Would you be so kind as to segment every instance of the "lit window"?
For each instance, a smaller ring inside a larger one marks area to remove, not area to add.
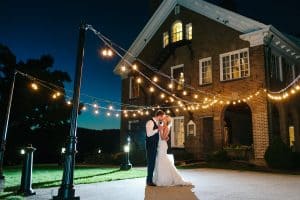
[[[177,84],[176,89],[179,90],[183,90],[184,84],[184,65],[182,64],[180,65],[179,65],[171,67],[171,75],[172,79],[177,80]]]
[[[178,117],[174,117],[173,120],[172,125],[173,125],[171,129],[171,147],[183,148],[184,146],[185,139],[184,136],[185,136],[184,131],[184,117],[182,116]]]
[[[129,97],[130,99],[137,98],[139,95],[139,83],[136,81],[135,81],[134,77],[130,77],[129,80]]]
[[[187,40],[191,40],[192,38],[192,23],[190,23],[186,25],[186,38]]]
[[[169,33],[168,32],[164,32],[163,35],[163,47],[165,48],[169,43]]]
[[[172,27],[172,42],[176,42],[182,40],[183,35],[182,30],[182,23],[179,21],[178,21],[174,23]]]
[[[249,54],[248,49],[242,49],[240,50],[231,52],[223,54],[220,55],[220,61],[221,67],[220,72],[221,70],[221,76],[220,78],[222,81],[236,79],[240,78],[249,77],[250,75],[249,58]]]
[[[212,83],[212,66],[211,57],[207,58],[206,58],[199,60],[199,84],[202,85]]]

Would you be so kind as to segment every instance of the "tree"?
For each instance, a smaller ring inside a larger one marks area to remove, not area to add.
[[[220,6],[224,8],[232,11],[235,12],[237,11],[237,8],[235,0],[223,0],[219,3],[219,7]]]
[[[70,82],[71,80],[69,75],[65,72],[57,70],[50,70],[53,66],[54,60],[50,55],[44,55],[37,59],[28,59],[26,62],[22,61],[17,62],[15,56],[8,47],[0,44],[0,119],[1,133],[2,133],[9,92],[10,81],[14,68],[20,71],[38,78],[54,85],[60,86],[53,91],[48,88],[40,86],[37,91],[33,90],[29,85],[33,82],[27,77],[17,74],[16,78],[9,125],[9,129],[8,138],[12,131],[12,133],[18,134],[18,140],[24,142],[30,140],[30,136],[25,134],[31,134],[43,129],[54,129],[68,125],[71,110],[71,106],[67,106],[65,97],[62,95],[54,99],[51,98],[55,91],[56,92],[65,93],[64,86],[64,82]]]

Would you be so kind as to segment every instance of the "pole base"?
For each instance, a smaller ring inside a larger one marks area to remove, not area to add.
[[[66,199],[60,196],[53,196],[52,200],[80,200],[80,197],[74,197],[68,198]]]
[[[17,193],[23,196],[29,196],[36,195],[36,192],[31,189],[30,190],[22,191],[24,190],[19,190]]]
[[[58,191],[58,195],[57,196],[53,196],[53,200],[80,200],[80,197],[75,197],[75,190],[72,185],[72,188],[66,188],[65,186],[61,186]]]
[[[120,166],[120,170],[130,170],[132,168],[132,164],[130,163],[125,163]]]

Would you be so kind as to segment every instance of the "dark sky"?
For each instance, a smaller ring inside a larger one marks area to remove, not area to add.
[[[73,79],[74,73],[79,24],[82,19],[92,25],[115,42],[126,48],[130,45],[146,23],[149,16],[149,7],[148,0],[131,0],[127,1],[117,0],[104,1],[100,0],[35,0],[0,0],[0,42],[8,46],[15,54],[18,60],[26,60],[29,58],[38,58],[44,54],[51,54],[55,59],[54,69],[59,69],[68,72]],[[82,89],[82,92],[94,96],[115,101],[120,101],[121,87],[120,77],[113,74],[113,68],[119,59],[109,60],[102,60],[97,54],[97,49],[103,45],[92,32],[87,32],[86,39]],[[272,24],[278,29],[288,33],[300,34],[300,21],[299,0],[293,0],[278,1],[272,0],[236,0],[238,11],[242,14],[260,21],[267,24]],[[79,126],[96,129],[119,128],[119,120],[115,118],[106,118],[102,112],[99,116],[92,115],[90,111],[81,115],[79,119]],[[93,99],[82,98],[83,101],[92,102]],[[72,89],[72,83],[66,85],[68,89]],[[219,0],[211,0],[211,2],[219,3]]]

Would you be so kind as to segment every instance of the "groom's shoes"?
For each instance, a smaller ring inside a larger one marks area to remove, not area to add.
[[[153,182],[149,183],[147,181],[147,186],[156,186]]]

